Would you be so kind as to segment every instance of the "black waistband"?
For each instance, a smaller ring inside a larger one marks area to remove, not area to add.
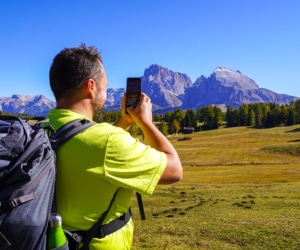
[[[101,226],[100,230],[97,233],[94,237],[95,238],[104,238],[105,236],[110,234],[120,229],[128,223],[130,219],[131,215],[130,210],[128,210],[125,214],[107,224]],[[74,235],[78,235],[84,238],[84,235],[86,231],[79,230],[77,231],[73,231],[72,234]]]
[[[103,238],[107,235],[117,231],[121,228],[127,224],[130,219],[131,214],[130,211],[126,211],[128,212],[122,215],[122,216],[115,220],[114,220],[107,224],[102,226],[99,231],[96,235],[96,238]]]

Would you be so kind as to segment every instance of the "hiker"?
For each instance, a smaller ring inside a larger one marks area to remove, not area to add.
[[[145,94],[141,92],[140,101],[135,109],[127,108],[129,115],[125,113],[125,106],[126,94],[122,97],[121,115],[118,121],[113,125],[106,123],[97,123],[74,137],[59,148],[57,152],[58,159],[57,166],[56,196],[57,210],[62,217],[63,227],[70,231],[86,231],[94,224],[114,200],[109,211],[102,224],[107,224],[117,219],[121,221],[125,220],[125,225],[116,231],[106,235],[98,234],[93,238],[89,245],[90,249],[130,249],[132,244],[134,227],[132,219],[127,216],[132,195],[135,191],[147,197],[152,194],[157,184],[169,184],[182,180],[182,166],[176,150],[168,140],[156,127],[152,122],[152,106],[150,98]],[[57,102],[57,107],[49,112],[48,117],[52,126],[56,130],[69,121],[76,119],[83,119],[94,120],[100,115],[107,97],[106,89],[108,84],[105,71],[100,53],[95,47],[89,47],[82,44],[78,47],[63,49],[53,60],[49,73],[50,85]],[[134,122],[143,130],[147,146],[131,136],[127,131]]]

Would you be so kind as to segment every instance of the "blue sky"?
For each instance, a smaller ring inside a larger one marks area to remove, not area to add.
[[[194,81],[202,75],[208,77],[216,67],[221,66],[240,71],[252,79],[262,88],[266,88],[279,93],[283,93],[300,97],[300,1],[295,0],[151,0],[48,0],[6,0],[0,2],[0,87],[0,98],[16,94],[34,95],[42,94],[54,101],[49,85],[48,73],[53,57],[63,48],[76,46],[82,43],[95,46],[101,51],[110,87],[125,87],[126,76],[142,76],[146,68],[153,64],[158,64],[173,71],[185,73]]]

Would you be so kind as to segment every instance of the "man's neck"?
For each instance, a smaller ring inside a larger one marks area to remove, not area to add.
[[[63,109],[70,110],[77,113],[82,115],[91,120],[93,119],[93,112],[90,104],[87,100],[83,100],[75,103],[69,103],[67,102],[62,99],[57,104],[57,108],[59,109]]]

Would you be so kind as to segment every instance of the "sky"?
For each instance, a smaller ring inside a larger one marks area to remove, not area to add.
[[[110,88],[118,88],[125,87],[127,77],[143,76],[145,70],[153,64],[157,64],[170,70],[187,74],[193,82],[202,75],[208,78],[218,66],[240,71],[258,84],[260,88],[265,88],[278,93],[300,97],[300,0],[294,0],[100,0],[6,0],[0,2],[0,97],[8,97],[14,94],[33,95],[43,95],[54,101],[49,84],[49,69],[55,55],[65,48],[79,46],[82,42],[89,46],[95,46],[101,52]]]

